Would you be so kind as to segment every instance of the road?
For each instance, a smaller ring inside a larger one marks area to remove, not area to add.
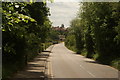
[[[109,66],[96,63],[94,60],[86,58],[83,56],[76,54],[74,53],[76,52],[71,51],[64,46],[64,43],[59,43],[61,44],[55,44],[52,50],[50,61],[51,61],[51,66],[52,70],[51,75],[52,73],[53,78],[118,78],[118,71],[115,69]]]

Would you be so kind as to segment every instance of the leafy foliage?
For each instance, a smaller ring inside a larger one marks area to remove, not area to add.
[[[67,46],[67,48],[73,50],[73,51],[77,51],[76,46],[76,41],[73,29],[72,28],[71,26],[69,29],[68,27],[68,31],[69,31],[66,36],[65,42],[65,46]]]
[[[79,47],[81,47],[83,44],[81,41],[82,40],[84,41],[84,49],[87,51],[87,55],[86,56],[91,58],[95,56],[96,54],[98,55],[96,59],[100,62],[106,64],[112,64],[112,60],[114,62],[120,58],[120,39],[119,35],[120,29],[119,31],[120,23],[120,16],[119,11],[120,13],[120,6],[118,1],[118,3],[100,2],[97,3],[93,2],[83,2],[78,14],[76,21],[71,21],[74,23],[71,23],[72,27],[77,27],[81,28],[79,29],[74,30],[73,28],[75,34],[81,34],[81,36],[77,36],[79,37],[75,39],[79,41],[75,44],[79,44]],[[72,24],[79,24],[78,26]],[[83,48],[78,49],[81,50],[83,49]],[[80,20],[77,20],[78,19]],[[81,37],[82,36],[84,37]],[[80,37],[80,40],[79,39]]]
[[[2,24],[3,42],[3,62],[3,78],[11,74],[19,69],[23,68],[26,64],[28,60],[32,59],[33,57],[37,55],[37,53],[41,52],[42,50],[42,44],[46,42],[47,37],[51,26],[51,23],[48,18],[49,13],[49,9],[50,8],[46,7],[46,3],[40,2],[41,3],[34,2],[30,3],[20,2],[5,2],[3,3],[2,4],[3,11],[2,14]],[[10,65],[13,67],[8,67],[8,65]],[[14,62],[14,66],[13,64]],[[16,68],[13,68],[14,67]]]
[[[51,29],[50,32],[49,37],[50,41],[54,41],[59,40],[59,35],[61,34],[57,31],[53,29]]]
[[[83,37],[82,34],[82,28],[78,26],[80,26],[79,22],[81,21],[78,19],[73,19],[75,20],[71,21],[71,27],[73,27],[73,33],[75,36],[76,41],[76,45],[77,53],[80,54],[81,54],[81,52],[84,46],[83,44],[84,44],[82,37]]]

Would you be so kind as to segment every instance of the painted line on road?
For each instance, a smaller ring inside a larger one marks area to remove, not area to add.
[[[50,60],[49,64],[50,72],[50,80],[54,80],[53,75],[53,73],[52,70],[53,72],[52,67],[52,60],[51,62],[52,58],[51,60],[52,57],[50,57],[49,60]]]
[[[87,71],[89,74],[95,78],[95,74],[94,76],[91,72]]]
[[[91,72],[87,70],[81,65],[79,66],[83,69],[90,75],[94,78],[95,78],[95,75],[91,73]],[[76,62],[74,62],[77,64],[80,64]],[[67,54],[64,55],[69,56]],[[72,61],[74,60],[72,59],[71,59]]]
[[[89,74],[93,77],[95,78],[95,75],[91,73],[91,72],[86,70],[82,65],[79,66],[82,68]]]

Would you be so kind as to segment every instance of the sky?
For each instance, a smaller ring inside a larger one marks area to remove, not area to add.
[[[52,22],[53,22],[53,26],[56,27],[57,26],[61,26],[62,23],[63,25],[64,23],[65,27],[69,27],[70,25],[70,21],[76,17],[78,10],[79,12],[79,6],[80,8],[79,3],[80,2],[117,2],[120,0],[52,0],[55,2],[51,3],[52,2],[47,3],[47,5],[50,9],[51,16],[49,17]]]
[[[70,2],[65,1],[67,2],[60,1],[62,2],[58,1],[53,3],[47,3],[47,5],[50,9],[51,16],[49,17],[50,19],[53,23],[53,25],[54,27],[61,26],[61,24],[64,24],[65,27],[69,27],[70,23],[71,20],[75,18],[79,9],[79,2],[75,1],[77,2],[74,1],[74,2],[71,0],[68,1]]]

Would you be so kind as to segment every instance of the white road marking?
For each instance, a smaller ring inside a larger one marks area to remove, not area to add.
[[[52,57],[50,55],[49,60],[51,61],[49,62],[49,68],[50,68],[50,78],[52,78],[50,80],[54,80],[54,76],[53,76],[53,69],[52,69],[52,59],[51,59]],[[51,55],[51,54],[50,54]]]
[[[82,65],[79,66],[83,69],[94,78],[95,78],[95,75],[91,73],[91,72],[86,70]],[[66,54],[64,54],[67,56],[70,56]],[[74,62],[77,64],[80,64],[76,62]],[[73,62],[72,58],[71,59]]]
[[[91,72],[86,70],[82,65],[79,66],[82,68],[89,74],[93,77],[95,78],[95,75],[91,73]]]
[[[91,72],[87,71],[91,76],[95,78],[95,74],[94,76]]]

